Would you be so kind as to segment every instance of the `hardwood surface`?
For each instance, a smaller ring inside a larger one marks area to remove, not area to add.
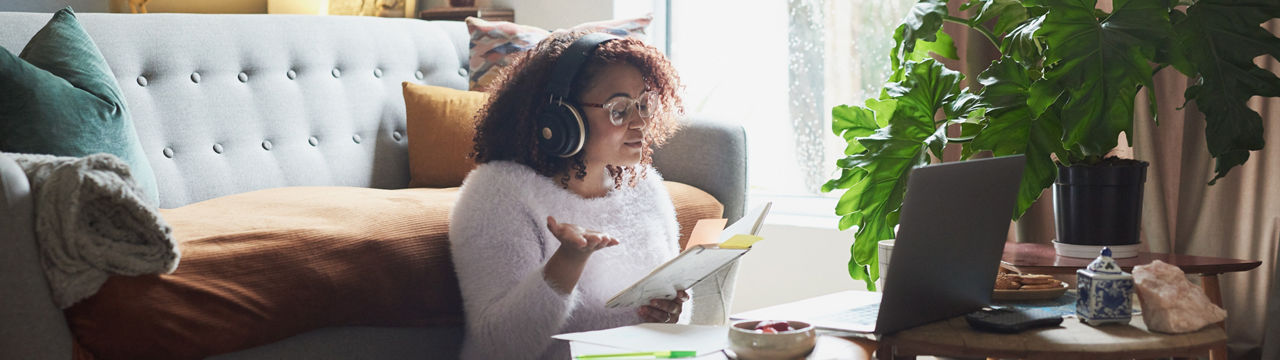
[[[871,355],[875,348],[875,343],[872,341],[847,339],[839,337],[826,335],[820,335],[817,339],[816,345],[814,351],[804,359],[809,360],[832,359],[867,360],[872,359]]]
[[[1139,316],[1135,316],[1128,325],[1113,324],[1094,327],[1082,323],[1076,318],[1066,318],[1060,326],[1012,334],[989,333],[972,330],[962,317],[933,323],[881,338],[878,358],[911,357],[919,355],[1035,359],[1083,359],[1094,360],[1169,357],[1195,357],[1207,355],[1214,349],[1225,350],[1226,334],[1222,327],[1210,325],[1198,331],[1184,334],[1165,334],[1149,332]]]
[[[1093,259],[1076,258],[1057,256],[1054,247],[1048,244],[1018,243],[1005,243],[1002,260],[1015,266],[1020,270],[1027,273],[1048,274],[1074,274],[1077,269],[1085,268]],[[1115,259],[1125,271],[1132,271],[1133,266],[1147,264],[1159,260],[1178,267],[1188,274],[1216,274],[1250,270],[1260,266],[1260,261],[1159,253],[1139,252],[1137,257]]]
[[[425,10],[419,12],[419,19],[426,20],[446,20],[463,21],[467,17],[474,17],[491,21],[514,21],[514,13],[513,9],[495,8],[457,7],[439,7]]]

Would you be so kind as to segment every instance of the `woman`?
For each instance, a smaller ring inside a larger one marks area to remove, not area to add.
[[[681,115],[680,82],[670,62],[657,50],[636,39],[612,38],[589,47],[581,65],[570,70],[563,99],[558,99],[551,80],[566,73],[552,70],[572,43],[588,34],[557,32],[514,61],[478,118],[474,157],[479,166],[468,175],[451,216],[450,239],[466,315],[466,337],[462,352],[463,359],[569,358],[568,344],[550,338],[554,334],[610,328],[644,322],[678,322],[689,294],[682,292],[673,300],[655,299],[639,309],[605,308],[606,300],[678,253],[678,229],[672,204],[659,174],[650,166],[653,149],[676,131],[676,118]],[[563,146],[548,143],[546,138],[562,130],[544,125],[541,116],[557,99],[581,114],[586,129],[585,142]],[[708,303],[695,309],[723,313],[721,304]]]

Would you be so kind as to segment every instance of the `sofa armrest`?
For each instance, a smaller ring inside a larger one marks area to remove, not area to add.
[[[0,230],[0,279],[0,359],[69,359],[72,355],[71,335],[62,312],[52,302],[50,289],[41,267],[34,230],[34,206],[32,190],[25,173],[12,158],[0,154]]]
[[[709,193],[724,205],[724,216],[732,223],[743,215],[746,200],[747,182],[747,153],[745,131],[742,126],[695,115],[687,118],[682,124],[682,129],[653,155],[654,166],[663,176],[665,180],[688,184]]]

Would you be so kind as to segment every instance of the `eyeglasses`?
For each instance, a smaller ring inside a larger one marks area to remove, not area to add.
[[[622,96],[616,97],[603,104],[591,103],[580,103],[580,106],[602,108],[608,110],[611,123],[616,126],[621,126],[630,115],[630,111],[634,107],[636,112],[641,118],[646,120],[651,118],[656,107],[657,97],[654,93],[645,92],[640,95],[638,99]]]

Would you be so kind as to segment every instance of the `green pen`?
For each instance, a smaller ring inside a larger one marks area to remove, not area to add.
[[[645,357],[650,356],[661,359],[678,358],[689,358],[698,356],[696,351],[659,351],[657,352],[641,352],[625,353],[607,354],[585,355],[577,356],[576,359],[603,359],[629,357]]]

